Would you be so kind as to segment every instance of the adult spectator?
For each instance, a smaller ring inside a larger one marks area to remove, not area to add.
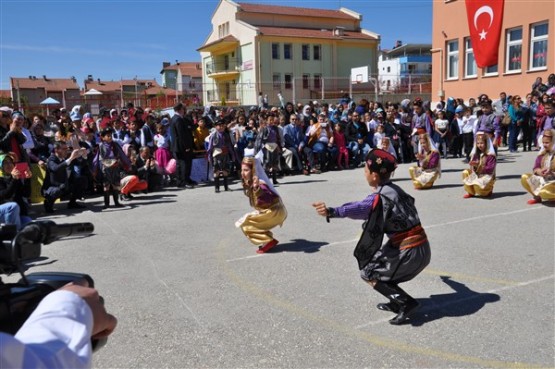
[[[68,175],[68,168],[75,164],[76,159],[86,157],[87,153],[86,149],[82,148],[73,149],[68,158],[67,153],[68,147],[66,143],[62,141],[57,141],[54,145],[54,152],[49,158],[47,164],[47,174],[43,185],[44,207],[46,213],[54,213],[53,205],[56,200],[63,197],[69,196],[68,209],[81,209],[86,207],[84,205],[77,203],[77,199],[81,199],[83,192],[86,188],[87,184],[87,179],[82,176],[78,176],[75,171],[70,171],[72,175]]]
[[[292,154],[291,156],[287,157],[286,162],[287,167],[291,170],[293,170],[293,158],[296,163],[296,168],[299,172],[303,171],[303,164],[301,159],[304,146],[304,136],[301,127],[301,122],[296,114],[291,114],[289,118],[290,123],[284,126],[284,150],[289,150]],[[308,170],[305,169],[305,174],[308,174]]]
[[[171,150],[173,155],[176,160],[177,168],[176,177],[177,175],[177,185],[179,188],[192,187],[197,184],[190,178],[194,153],[193,123],[189,118],[185,116],[185,106],[181,103],[174,106],[174,115],[171,120],[170,129],[172,139],[171,146]]]
[[[6,152],[13,152],[18,160],[18,162],[29,162],[28,156],[23,146],[26,140],[26,136],[22,133],[22,129],[25,118],[22,113],[17,111],[12,114],[12,119],[9,125],[9,129],[7,132],[5,125],[2,128],[0,135],[0,151]]]
[[[511,119],[511,122],[508,127],[509,131],[509,148],[510,152],[514,153],[518,152],[517,141],[518,136],[525,119],[526,111],[525,107],[523,105],[521,97],[518,95],[516,95],[511,98],[511,104],[509,105],[508,112]]]
[[[345,136],[347,143],[347,147],[353,158],[355,167],[363,164],[363,157],[364,159],[370,150],[370,146],[365,142],[368,135],[368,128],[366,124],[360,120],[360,112],[354,111],[351,115],[351,119],[346,123]]]

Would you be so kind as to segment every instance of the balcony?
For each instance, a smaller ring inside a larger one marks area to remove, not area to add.
[[[205,68],[207,76],[217,79],[220,78],[231,78],[239,74],[241,69],[241,65],[238,59],[226,58],[227,59],[217,60],[207,63]]]

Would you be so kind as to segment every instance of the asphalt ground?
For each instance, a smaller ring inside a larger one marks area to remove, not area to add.
[[[329,225],[310,205],[320,199],[332,206],[364,198],[370,193],[361,168],[315,175],[283,177],[277,187],[288,210],[288,220],[274,232],[280,243],[271,253],[259,255],[233,222],[251,209],[238,181],[233,182],[230,192],[215,193],[210,184],[184,190],[170,189],[136,197],[126,208],[101,211],[102,198],[86,200],[90,209],[80,212],[61,211],[47,218],[59,223],[92,222],[96,229],[90,237],[65,239],[43,247],[43,256],[48,258],[29,270],[86,272],[93,277],[110,310],[120,321],[107,346],[93,355],[95,368],[502,368],[555,368],[555,310],[554,287],[555,209],[546,205],[526,205],[530,197],[520,185],[520,174],[531,171],[536,152],[512,154],[501,149],[497,169],[497,181],[492,199],[464,199],[460,173],[467,166],[459,159],[442,160],[443,173],[431,190],[414,191],[408,173],[408,164],[399,165],[393,180],[415,198],[421,219],[431,244],[432,260],[427,269],[402,287],[421,302],[421,308],[407,325],[393,326],[387,322],[394,315],[374,307],[385,299],[361,281],[352,252],[361,231],[361,221],[334,218]]]

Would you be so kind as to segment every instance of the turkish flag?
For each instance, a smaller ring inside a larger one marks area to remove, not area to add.
[[[466,0],[466,6],[468,23],[472,46],[477,66],[482,68],[498,64],[498,52],[501,33],[503,16],[504,0]]]

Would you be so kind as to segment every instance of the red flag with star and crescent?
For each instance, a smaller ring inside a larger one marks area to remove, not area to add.
[[[483,68],[498,64],[498,52],[501,33],[503,16],[504,0],[466,0],[466,6],[468,22],[472,46],[477,66]]]

